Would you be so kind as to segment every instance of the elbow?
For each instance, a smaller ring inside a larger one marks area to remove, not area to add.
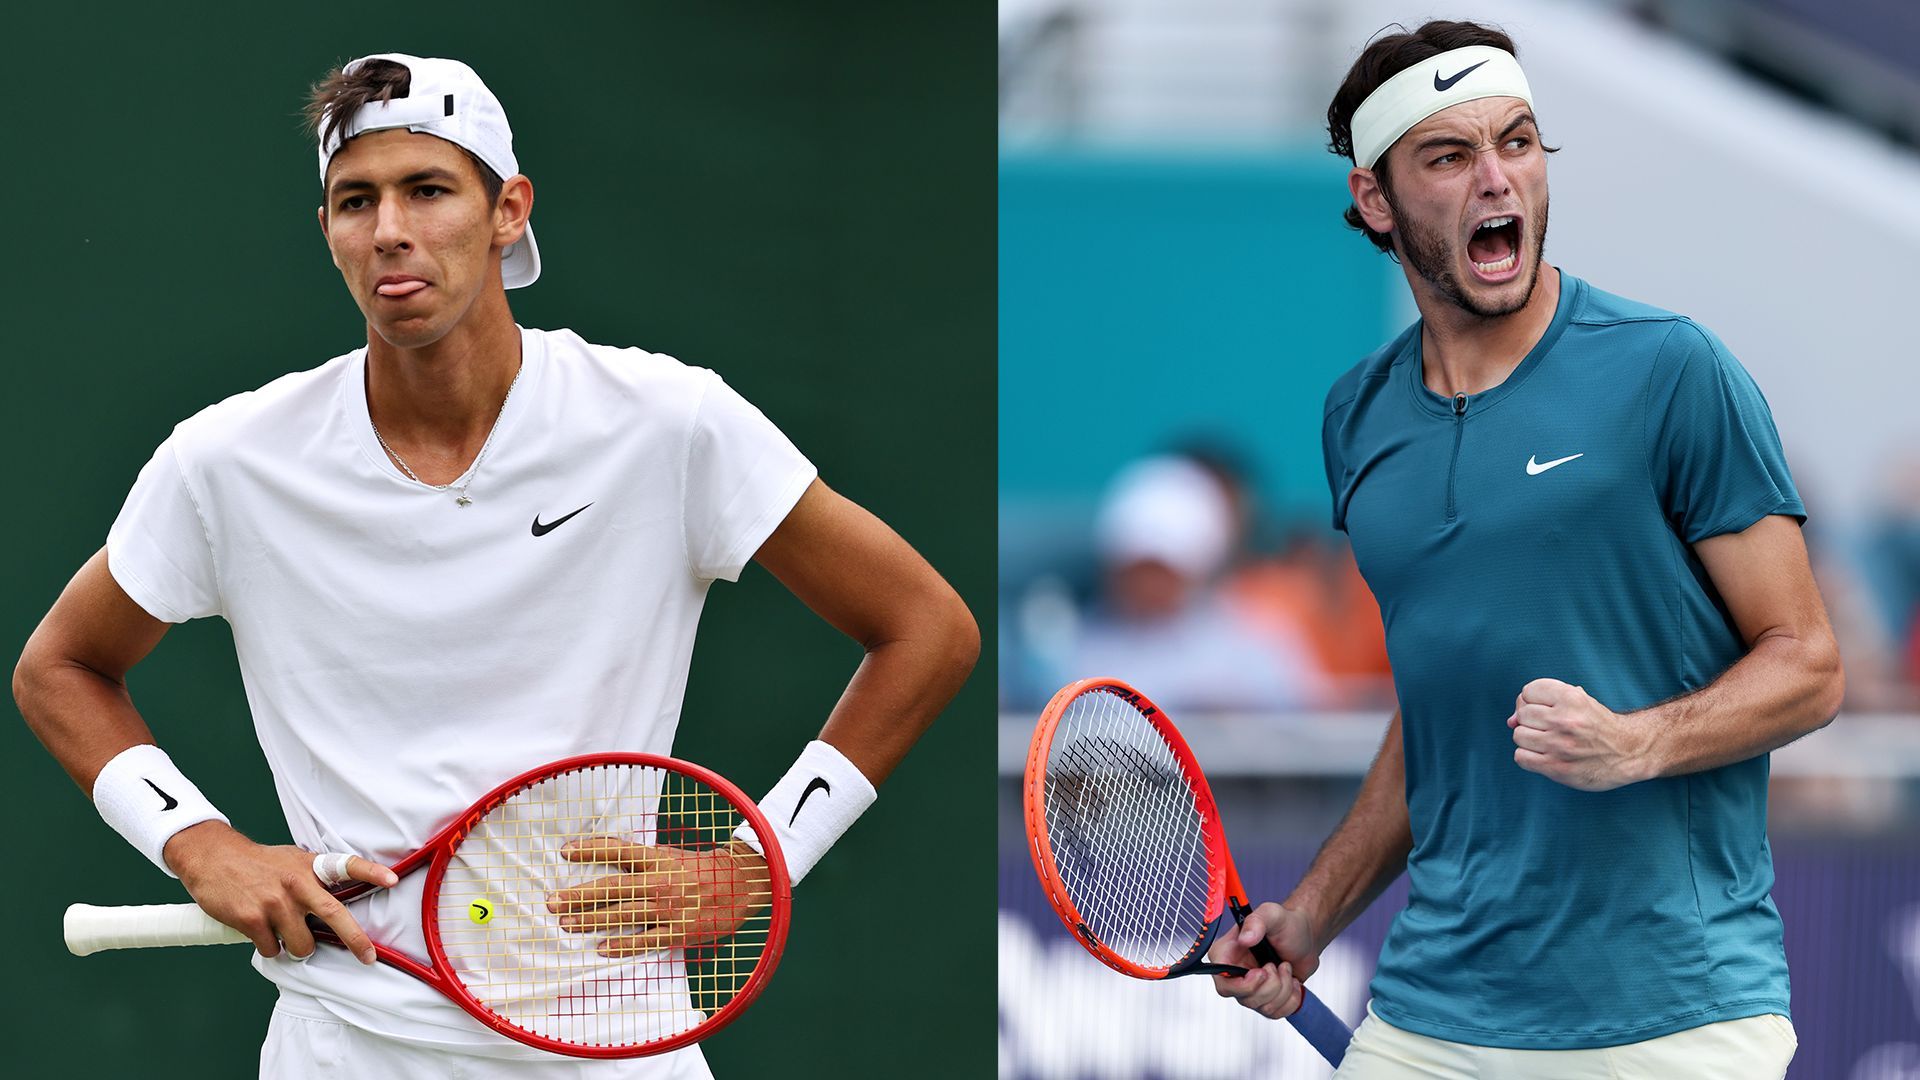
[[[24,718],[27,714],[28,684],[26,657],[24,652],[12,672],[11,689],[13,700]]]
[[[33,642],[31,639],[17,661],[12,673],[11,690],[16,706],[29,728],[38,732],[34,719],[38,712],[37,703],[40,698],[44,677]]]
[[[1842,708],[1845,692],[1845,675],[1843,663],[1836,644],[1830,639],[1816,668],[1818,687],[1816,729],[1827,726],[1836,718]]]
[[[982,636],[976,620],[964,601],[954,592],[948,605],[945,617],[946,631],[944,638],[946,646],[943,652],[947,668],[952,672],[953,684],[956,690],[971,674],[977,664],[982,646]]]
[[[1835,720],[1842,709],[1845,691],[1845,674],[1836,658],[1834,670],[1828,682],[1827,698],[1823,703],[1821,726],[1825,726]]]

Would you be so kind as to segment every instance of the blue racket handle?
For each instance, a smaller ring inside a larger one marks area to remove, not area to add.
[[[1287,1019],[1327,1061],[1338,1068],[1353,1037],[1351,1030],[1310,991],[1302,986],[1302,1003]],[[1268,941],[1261,939],[1252,945],[1250,951],[1257,964],[1273,964],[1277,967],[1282,961]],[[1252,908],[1237,897],[1229,896],[1227,905],[1237,924],[1243,923]]]
[[[1341,1064],[1353,1034],[1346,1024],[1312,993],[1302,987],[1303,997],[1299,1008],[1286,1018],[1306,1040],[1331,1064],[1337,1068]]]

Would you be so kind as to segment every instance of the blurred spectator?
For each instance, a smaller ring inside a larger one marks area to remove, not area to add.
[[[1266,554],[1272,539],[1258,501],[1252,471],[1245,456],[1233,444],[1204,435],[1179,442],[1176,453],[1205,469],[1225,489],[1232,511],[1233,537],[1221,592],[1251,629],[1285,653],[1305,646],[1322,676],[1321,703],[1345,708],[1389,707],[1394,703],[1380,611],[1344,540],[1324,527],[1297,524],[1285,533],[1272,554]]]
[[[1889,473],[1879,506],[1868,516],[1859,543],[1857,577],[1844,565],[1836,565],[1820,579],[1831,603],[1835,589],[1850,591],[1857,600],[1857,613],[1834,611],[1834,621],[1848,675],[1848,708],[1855,710],[1910,710],[1917,704],[1916,686],[1920,686],[1920,460],[1909,460]],[[1815,551],[1816,571],[1824,569]],[[1810,530],[1809,547],[1816,541]]]
[[[1095,523],[1095,546],[1101,566],[1100,591],[1075,630],[1056,683],[1093,675],[1119,676],[1168,707],[1228,709],[1293,708],[1318,704],[1324,698],[1324,679],[1308,644],[1282,630],[1259,631],[1217,592],[1216,582],[1235,548],[1243,522],[1234,495],[1212,470],[1187,456],[1161,456],[1140,461],[1123,470],[1110,487]]]
[[[1224,590],[1243,616],[1264,634],[1305,639],[1327,681],[1328,704],[1344,708],[1375,708],[1392,706],[1393,692],[1379,607],[1356,566],[1349,547],[1337,537],[1298,529],[1277,556],[1248,563],[1229,580]]]

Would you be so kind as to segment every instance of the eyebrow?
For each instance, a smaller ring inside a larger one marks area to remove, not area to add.
[[[1472,147],[1475,143],[1463,136],[1448,134],[1435,134],[1420,141],[1415,148],[1416,154],[1424,154],[1432,150],[1451,146]],[[1533,124],[1537,127],[1537,122],[1529,110],[1522,110],[1502,131],[1496,141],[1500,143],[1522,126]]]
[[[408,174],[399,180],[398,184],[404,186],[428,180],[457,181],[458,177],[452,172],[437,166]],[[372,181],[360,178],[342,178],[336,180],[330,189],[330,197],[335,197],[348,191],[372,190],[376,186]]]

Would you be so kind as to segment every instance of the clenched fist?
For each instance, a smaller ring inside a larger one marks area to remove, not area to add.
[[[1507,720],[1515,746],[1514,759],[1519,767],[1585,792],[1609,790],[1655,776],[1651,731],[1631,714],[1614,713],[1578,686],[1545,677],[1527,683],[1517,698],[1515,712]]]

